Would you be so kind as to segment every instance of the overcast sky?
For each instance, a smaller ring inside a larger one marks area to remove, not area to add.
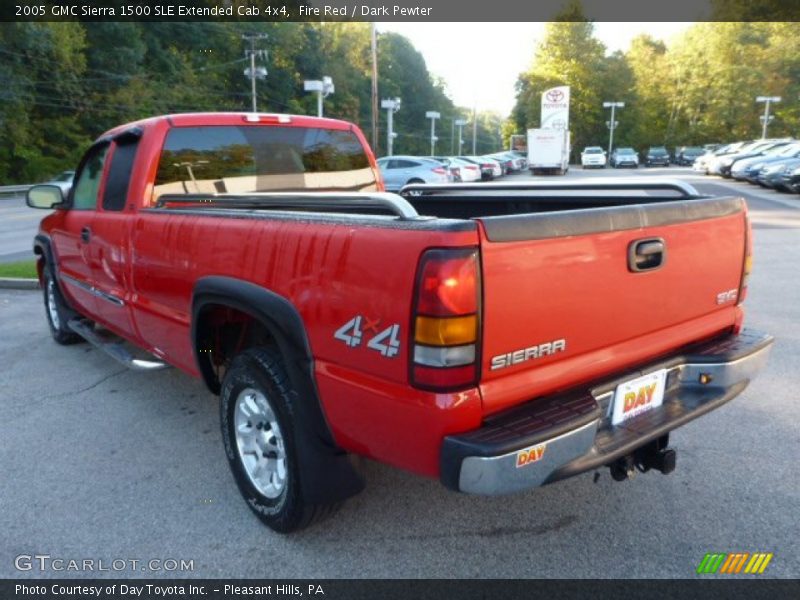
[[[529,68],[537,42],[543,37],[545,23],[377,23],[378,31],[393,31],[408,37],[425,58],[429,71],[445,79],[450,97],[460,106],[471,107],[476,103],[479,110],[495,110],[506,116],[514,105],[514,85],[519,74]],[[689,27],[692,23],[595,23],[597,37],[605,44],[609,51],[626,50],[634,37],[642,32],[668,42],[673,36]]]

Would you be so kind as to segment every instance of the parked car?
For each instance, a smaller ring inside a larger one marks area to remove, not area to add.
[[[710,162],[709,167],[709,173],[727,178],[731,178],[731,170],[737,161],[763,155],[769,149],[789,144],[793,140],[787,140],[762,140],[750,143],[740,148],[737,152],[721,156]]]
[[[783,187],[793,192],[800,193],[800,165],[795,170],[785,173],[783,177]]]
[[[521,170],[527,169],[527,153],[520,150],[510,150],[505,153],[512,156],[522,160]]]
[[[698,157],[702,156],[705,152],[704,148],[695,146],[685,146],[677,149],[675,156],[675,164],[682,166],[689,166],[693,164]]]
[[[510,168],[509,173],[514,172],[519,172],[523,170],[527,167],[527,159],[519,155],[518,153],[509,151],[501,152],[489,154],[488,157],[494,158],[503,162],[510,163]]]
[[[581,154],[581,166],[584,168],[605,168],[606,164],[606,151],[602,148],[598,146],[590,146],[585,148]]]
[[[377,163],[383,177],[386,190],[397,191],[408,184],[417,183],[448,183],[448,172],[443,164],[431,158],[426,158],[410,156],[392,156],[379,159]]]
[[[493,159],[497,161],[500,165],[503,171],[502,175],[507,175],[514,172],[514,158],[506,155],[502,155],[495,153],[488,155]]]
[[[503,169],[498,161],[495,160],[488,157],[472,156],[460,156],[458,158],[478,166],[480,170],[482,180],[492,180],[503,175]]]
[[[707,150],[706,153],[697,158],[693,165],[693,171],[705,174],[709,174],[710,164],[719,157],[729,154],[733,154],[749,142],[741,141],[723,145],[711,150]]]
[[[458,180],[467,183],[481,180],[481,171],[480,166],[472,162],[465,160],[460,157],[449,157],[451,170],[452,168],[458,169]]]
[[[61,189],[65,196],[68,194],[70,189],[71,189],[75,172],[74,170],[67,170],[60,173],[52,179],[46,182],[47,185],[55,185]]]
[[[645,154],[644,161],[644,167],[656,166],[658,165],[668,167],[670,163],[669,153],[665,147],[661,146],[657,147],[650,147]]]
[[[800,143],[792,143],[785,146],[780,146],[774,147],[766,151],[761,155],[746,159],[742,159],[735,162],[731,168],[731,176],[737,180],[746,180],[752,183],[757,183],[759,173],[762,169],[775,162],[800,156]]]
[[[616,168],[626,167],[638,168],[639,164],[639,159],[638,155],[634,149],[629,147],[621,147],[613,150],[609,163],[611,167]]]
[[[34,242],[46,319],[55,343],[68,344],[85,339],[127,366],[146,371],[171,365],[200,380],[219,400],[222,449],[245,505],[268,526],[285,534],[311,524],[363,489],[364,482],[349,454],[359,455],[436,479],[453,491],[489,495],[520,492],[608,465],[614,479],[624,480],[641,471],[673,472],[677,453],[668,447],[670,431],[714,411],[741,393],[766,363],[773,337],[743,328],[743,305],[750,269],[751,231],[743,198],[704,196],[683,182],[650,183],[673,193],[661,200],[631,182],[611,205],[598,194],[621,182],[589,182],[558,198],[541,192],[551,186],[410,186],[404,196],[383,192],[369,147],[357,125],[307,116],[204,113],[155,117],[118,127],[101,136],[84,154],[68,204],[57,186],[33,186],[26,197],[29,206],[53,211],[42,220]],[[120,422],[108,426],[147,428],[147,423]],[[726,437],[731,453],[740,452],[735,435]],[[679,480],[667,493],[689,493]],[[45,441],[54,447],[68,447],[67,438]],[[137,358],[126,343],[152,356]],[[136,448],[129,448],[125,460],[136,462]],[[128,384],[134,401],[142,386]]]
[[[765,187],[776,189],[780,191],[793,191],[784,183],[784,176],[793,171],[800,165],[800,159],[794,157],[792,158],[786,158],[782,160],[772,162],[762,168],[759,173],[757,179],[757,183]]]

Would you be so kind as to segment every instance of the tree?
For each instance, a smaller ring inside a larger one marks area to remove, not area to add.
[[[520,76],[517,86],[518,96],[512,115],[520,130],[538,126],[540,117],[540,99],[542,92],[553,86],[566,85],[571,87],[570,124],[573,148],[581,148],[586,145],[596,145],[604,138],[601,134],[605,128],[602,101],[618,98],[603,98],[602,74],[606,71],[605,47],[594,35],[594,25],[585,20],[551,22],[547,24],[544,38],[537,48],[531,70]],[[579,7],[573,6],[561,18],[580,19]]]

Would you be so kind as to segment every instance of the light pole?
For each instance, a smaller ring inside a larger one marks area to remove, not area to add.
[[[455,124],[458,128],[458,145],[456,155],[460,156],[462,152],[463,139],[462,138],[463,126],[467,124],[467,122],[464,118],[455,120]]]
[[[608,154],[609,158],[610,158],[613,146],[613,142],[614,130],[617,124],[615,120],[615,108],[623,108],[626,104],[623,102],[606,101],[608,102],[603,102],[603,108],[611,108],[611,119],[608,124],[610,131]]]
[[[781,101],[781,97],[774,96],[770,97],[764,96],[760,96],[756,98],[756,102],[761,103],[765,103],[765,114],[761,117],[762,123],[762,139],[766,139],[768,124],[772,118],[769,113],[771,103],[777,103]]]
[[[323,117],[323,99],[334,93],[335,89],[332,79],[328,76],[324,76],[321,80],[304,80],[304,92],[317,92],[317,117]]]
[[[477,109],[476,104],[473,109],[472,135],[472,155],[476,155],[476,148],[477,126]]]
[[[401,106],[401,98],[396,97],[392,99],[383,99],[381,102],[381,107],[387,110],[387,156],[393,156],[393,140],[396,136],[393,130],[393,114],[399,110]]]
[[[440,113],[435,111],[426,111],[426,118],[431,119],[431,133],[430,137],[431,143],[431,156],[434,156],[435,152],[435,143],[438,139],[435,134],[435,121],[441,117]]]

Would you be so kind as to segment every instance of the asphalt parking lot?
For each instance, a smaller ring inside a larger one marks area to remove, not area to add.
[[[380,577],[691,577],[706,552],[774,552],[766,577],[797,577],[800,572],[797,513],[800,502],[797,450],[800,439],[800,407],[794,390],[800,389],[800,196],[773,199],[748,187],[690,176],[687,170],[669,169],[669,175],[684,174],[703,191],[746,195],[755,227],[755,264],[746,305],[748,326],[771,332],[777,337],[767,369],[737,400],[673,433],[672,444],[678,451],[678,469],[668,477],[653,472],[616,484],[604,469],[595,483],[592,473],[523,494],[497,498],[471,497],[446,491],[440,484],[369,461],[362,462],[368,489],[347,503],[335,517],[299,534],[281,537],[262,526],[241,500],[223,455],[216,402],[200,383],[174,369],[147,374],[126,371],[101,352],[84,345],[60,347],[50,339],[39,292],[0,290],[0,532],[0,577],[46,577],[81,576],[85,573],[16,571],[13,560],[20,554],[46,554],[64,559],[193,560],[193,572],[96,572],[91,575],[291,578]],[[632,174],[609,171],[571,172],[570,177],[614,177]],[[638,175],[666,174],[656,169]]]

